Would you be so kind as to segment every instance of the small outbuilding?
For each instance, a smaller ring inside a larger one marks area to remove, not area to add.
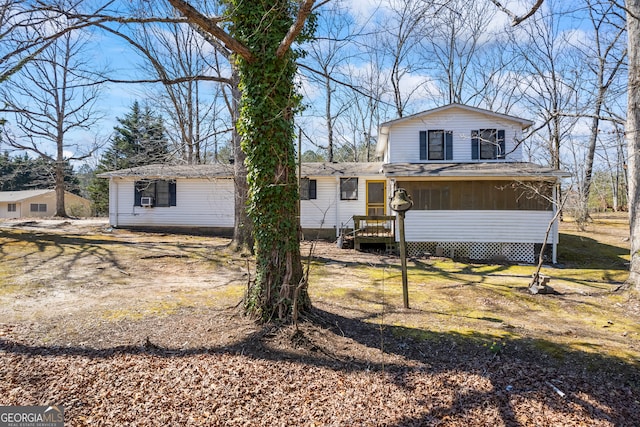
[[[56,195],[54,189],[42,189],[38,190],[33,190],[11,191],[0,192],[0,218],[46,217],[54,216],[56,211]],[[91,207],[91,202],[87,199],[66,191],[65,194],[65,206],[68,214],[74,216],[90,216],[92,212]]]

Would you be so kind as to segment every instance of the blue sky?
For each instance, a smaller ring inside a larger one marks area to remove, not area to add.
[[[104,118],[89,132],[76,133],[68,136],[80,144],[84,141],[91,141],[97,138],[103,141],[108,139],[117,123],[116,117],[125,117],[134,101],[146,102],[146,92],[155,85],[149,84],[108,84],[103,87],[99,105]],[[96,32],[94,36],[95,49],[92,54],[97,65],[106,65],[110,70],[110,75],[116,79],[143,78],[139,68],[141,61],[139,57],[125,41],[114,36],[103,32]],[[304,77],[302,82],[306,97],[304,102],[312,106],[298,122],[305,127],[305,132],[322,143],[325,131],[322,115],[324,96],[320,87],[312,86]],[[356,25],[372,22],[379,26],[372,30],[381,32],[388,23],[387,10],[379,5],[383,2],[376,0],[353,0],[342,2],[348,9]],[[440,105],[441,101],[434,100],[429,90],[414,96],[407,110],[408,114]],[[586,39],[584,31],[587,27],[584,21],[574,19],[563,21],[563,31],[569,32],[574,39]],[[495,11],[489,23],[489,33],[500,33],[509,23],[509,19],[505,14]],[[410,90],[430,76],[418,73],[413,73],[402,80],[401,86],[405,92]],[[521,13],[529,8],[535,1],[532,0],[511,0],[501,2],[516,13]],[[373,65],[365,60],[350,60],[349,70],[340,70],[345,74],[362,72]],[[535,119],[524,105],[515,105],[510,113],[523,116],[528,119]],[[381,118],[382,122],[397,117],[387,102],[387,110]],[[384,74],[388,69],[388,63],[375,64]],[[546,0],[545,4],[538,14],[544,14],[551,0]],[[574,2],[555,2],[566,7]],[[586,129],[586,122],[581,130],[576,133],[583,133]],[[314,147],[307,145],[304,150]],[[326,6],[338,3],[335,1]],[[321,27],[319,33],[324,32]],[[398,2],[401,0],[388,0]],[[371,19],[375,13],[375,19]]]

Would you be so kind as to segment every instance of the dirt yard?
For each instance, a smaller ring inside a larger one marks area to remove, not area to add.
[[[328,243],[304,244],[303,253],[311,253],[310,291],[315,308],[298,326],[257,325],[241,314],[241,299],[253,273],[251,259],[226,250],[228,240],[214,237],[135,232],[110,228],[104,220],[0,221],[0,405],[63,405],[67,425],[145,425],[463,426],[640,426],[640,304],[636,296],[619,290],[625,279],[628,244],[624,220],[605,217],[582,233],[570,224],[563,225],[562,268],[544,267],[557,294],[529,296],[526,289],[532,266],[475,264],[459,260],[425,258],[409,260],[411,310],[403,310],[397,257],[340,250]]]

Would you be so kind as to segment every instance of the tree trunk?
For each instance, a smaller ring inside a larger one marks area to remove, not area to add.
[[[58,128],[57,148],[56,161],[54,162],[55,174],[56,209],[55,214],[56,217],[67,217],[64,198],[65,194],[65,165],[64,152],[63,133],[61,129],[61,124]]]
[[[604,96],[604,90],[601,85],[594,108],[594,116],[592,120],[591,131],[587,152],[587,156],[585,166],[585,172],[583,184],[580,193],[578,218],[576,218],[578,223],[586,223],[589,219],[589,199],[592,181],[593,167],[599,129],[599,116],[601,112],[602,104],[602,100]]]
[[[628,150],[629,205],[631,254],[629,285],[637,289],[640,278],[640,186],[638,181],[640,172],[640,77],[640,0],[626,0],[627,10],[628,64],[628,103],[626,129],[626,134]]]
[[[55,180],[56,206],[55,217],[67,217],[64,200],[65,193],[64,170],[64,161],[55,162]]]
[[[242,137],[242,149],[246,155],[247,179],[249,189],[248,212],[254,226],[256,277],[250,284],[245,307],[247,313],[263,321],[275,319],[288,320],[309,309],[311,305],[303,275],[300,251],[300,233],[297,202],[299,198],[297,185],[295,147],[294,111],[299,105],[300,97],[297,93],[294,80],[296,72],[295,53],[289,48],[281,55],[277,54],[280,42],[291,26],[290,0],[275,0],[271,2],[236,2],[232,21],[238,36],[255,54],[251,60],[237,55],[237,64],[240,77],[241,102],[238,129]]]
[[[327,147],[328,151],[327,160],[330,163],[334,161],[334,154],[333,131],[333,121],[331,109],[331,102],[332,92],[331,83],[328,71],[325,67],[324,71],[326,75],[325,79],[325,83],[326,101],[325,108],[327,131]]]
[[[253,253],[254,246],[253,233],[253,223],[247,212],[248,189],[247,178],[247,169],[245,165],[245,154],[242,150],[241,143],[241,139],[236,126],[238,119],[241,94],[239,88],[239,77],[237,69],[234,67],[232,73],[232,83],[231,87],[232,99],[232,138],[234,162],[234,182],[235,190],[234,201],[235,205],[234,228],[233,239],[230,246],[235,251]]]

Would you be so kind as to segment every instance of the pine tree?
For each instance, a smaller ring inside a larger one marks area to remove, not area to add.
[[[153,113],[148,106],[142,109],[137,101],[132,106],[130,112],[123,118],[118,118],[119,126],[114,127],[114,133],[110,146],[103,154],[95,171],[96,175],[104,172],[141,166],[150,164],[167,162],[170,158],[168,150],[168,142],[162,117]],[[94,176],[88,188],[89,194],[94,203],[94,207],[98,215],[108,215],[108,192],[109,184],[107,180]]]

